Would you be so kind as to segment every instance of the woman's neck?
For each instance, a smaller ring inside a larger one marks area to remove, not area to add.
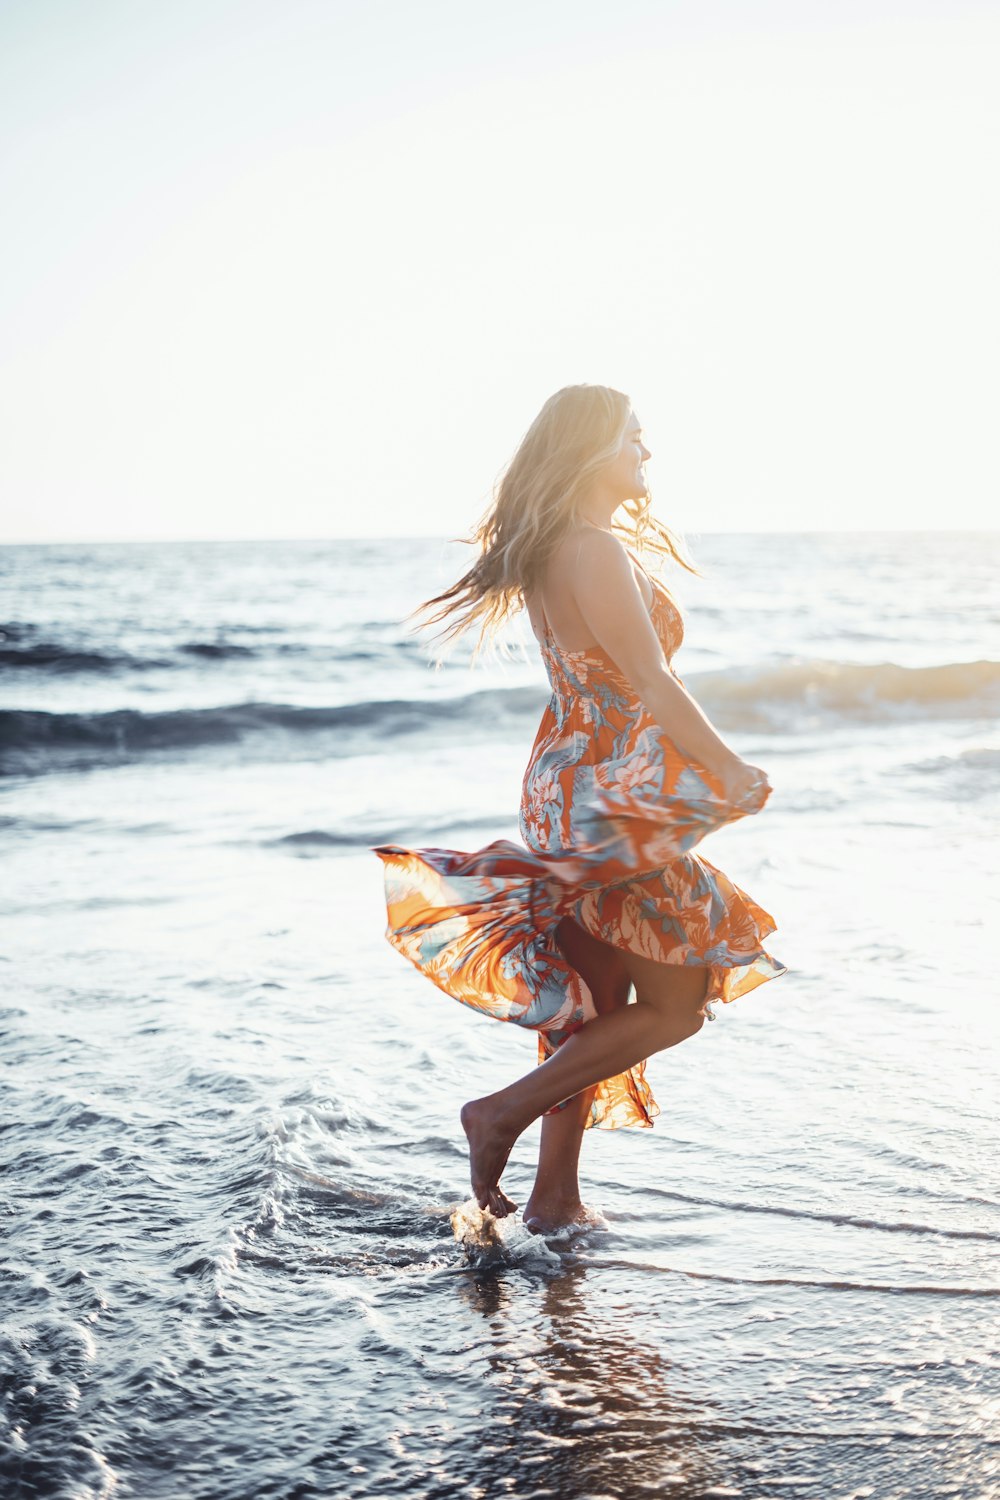
[[[580,520],[593,527],[605,531],[610,531],[612,527],[612,521],[617,505],[611,505],[597,501],[592,501],[578,512]]]

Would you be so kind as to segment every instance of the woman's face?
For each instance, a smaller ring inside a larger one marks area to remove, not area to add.
[[[609,463],[601,476],[609,494],[618,504],[630,499],[644,499],[648,492],[643,466],[651,455],[642,440],[642,429],[634,412],[630,412],[618,456]]]

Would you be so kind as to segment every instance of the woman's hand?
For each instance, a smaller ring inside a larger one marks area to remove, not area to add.
[[[737,805],[751,799],[760,807],[772,790],[767,774],[763,770],[736,757],[720,774],[724,795],[727,801]]]

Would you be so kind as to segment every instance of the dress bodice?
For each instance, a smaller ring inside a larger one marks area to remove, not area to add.
[[[567,650],[558,644],[546,622],[544,626],[544,639],[539,643],[543,662],[554,694],[560,698],[568,687],[573,693],[584,696],[613,688],[616,696],[634,697],[634,692],[618,665],[597,645],[581,651]],[[656,579],[650,579],[654,595],[649,614],[671,672],[676,676],[672,666],[673,657],[683,641],[684,633],[681,614],[667,590]]]

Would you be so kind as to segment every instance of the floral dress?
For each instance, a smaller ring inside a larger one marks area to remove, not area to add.
[[[736,805],[725,800],[719,778],[683,753],[652,718],[613,661],[596,646],[580,653],[563,650],[547,629],[541,650],[551,689],[524,778],[519,823],[526,848],[501,840],[473,853],[382,846],[374,850],[384,862],[390,943],[444,992],[491,1017],[514,1022],[539,1033],[539,1062],[596,1013],[588,986],[562,955],[555,930],[567,915],[599,940],[660,962],[708,967],[709,977],[703,1013],[712,1020],[711,1001],[730,1001],[786,971],[760,944],[776,928],[772,917],[714,866],[690,850],[710,831],[761,809],[767,794],[758,790]],[[587,1123],[609,1128],[650,1125],[658,1111],[641,1064],[599,1084]],[[651,617],[669,664],[683,637],[681,616],[666,590],[654,578]]]

